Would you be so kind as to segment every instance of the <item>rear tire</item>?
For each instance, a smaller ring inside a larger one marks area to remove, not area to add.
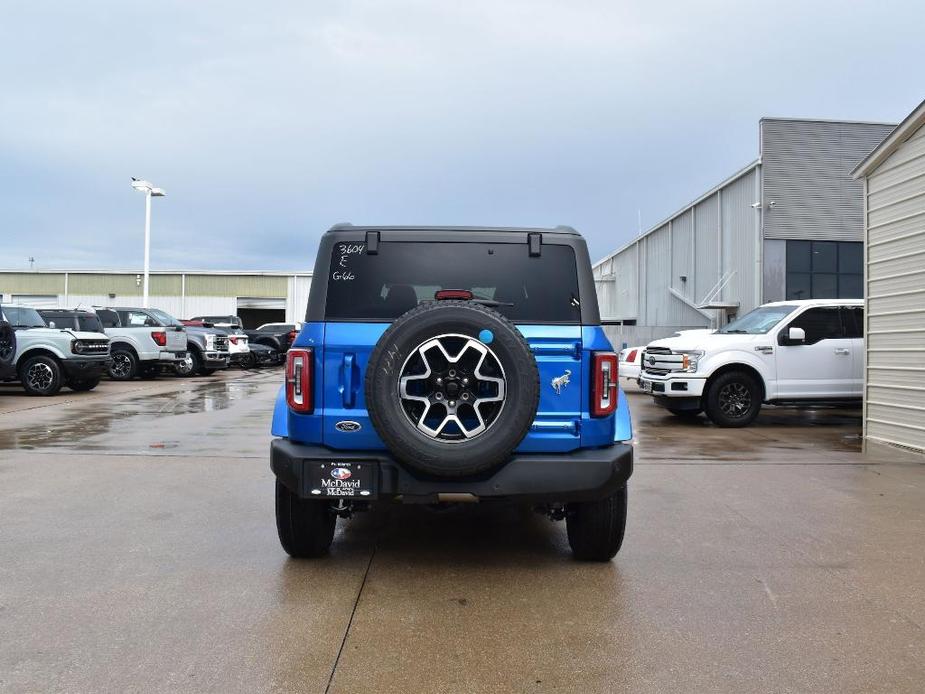
[[[37,355],[26,360],[20,371],[21,382],[26,393],[32,396],[50,396],[59,392],[63,382],[63,376],[61,367],[57,360],[52,357],[44,355]]]
[[[705,399],[705,410],[708,417],[718,426],[725,428],[734,428],[748,426],[758,415],[761,408],[761,390],[759,385],[751,375],[743,371],[729,371],[719,375],[709,384]]]
[[[625,531],[628,494],[626,485],[614,494],[601,500],[568,504],[566,517],[568,540],[576,560],[608,562],[617,554],[621,547]]]
[[[100,377],[93,378],[82,380],[72,380],[67,383],[67,385],[72,391],[79,392],[84,392],[92,390],[100,383]]]
[[[111,379],[118,381],[126,381],[131,380],[137,375],[138,369],[138,360],[135,354],[131,351],[127,349],[118,348],[111,351],[111,362],[109,368],[109,375]]]
[[[321,556],[327,552],[332,542],[336,524],[336,515],[331,512],[328,502],[301,499],[276,479],[276,517],[279,540],[284,550],[293,558],[309,558]]]

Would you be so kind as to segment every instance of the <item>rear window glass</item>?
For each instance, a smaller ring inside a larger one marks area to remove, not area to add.
[[[520,323],[580,323],[580,310],[576,262],[572,247],[545,243],[540,256],[531,258],[526,244],[498,244],[446,242],[387,242],[379,244],[378,254],[366,254],[364,243],[337,243],[333,249],[326,301],[326,318],[330,320],[361,320],[392,321],[421,302],[434,300],[436,291],[447,289],[470,290],[476,299],[483,300],[511,320]]]

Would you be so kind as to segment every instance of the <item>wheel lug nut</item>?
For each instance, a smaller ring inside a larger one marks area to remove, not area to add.
[[[438,400],[442,400],[443,396],[441,392],[440,394],[439,392],[435,394],[435,398]]]
[[[443,380],[443,379],[439,377],[436,379],[436,383],[438,384],[442,384]]]
[[[469,399],[469,397],[468,393],[463,393],[462,398],[465,401]]]
[[[455,407],[456,403],[455,401],[450,401],[449,403],[450,407]]]

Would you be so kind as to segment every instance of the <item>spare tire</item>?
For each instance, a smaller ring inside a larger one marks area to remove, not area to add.
[[[466,301],[437,301],[420,305],[401,315],[381,337],[370,356],[365,381],[366,402],[372,424],[393,455],[411,469],[437,477],[460,477],[480,474],[504,462],[524,437],[534,421],[539,399],[539,373],[529,345],[514,325],[502,315],[486,306]]]

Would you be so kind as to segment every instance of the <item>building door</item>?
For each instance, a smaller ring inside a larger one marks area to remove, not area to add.
[[[278,322],[285,322],[286,312],[286,298],[246,297],[237,297],[237,313],[245,329],[253,329],[265,323]]]

